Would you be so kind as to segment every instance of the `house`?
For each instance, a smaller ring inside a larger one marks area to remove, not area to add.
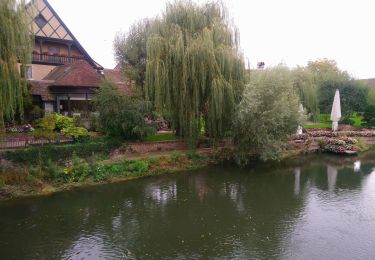
[[[45,113],[57,112],[69,115],[83,111],[92,111],[92,106],[91,101],[100,85],[101,80],[106,77],[113,81],[119,88],[123,92],[128,95],[131,94],[132,82],[123,75],[119,69],[104,69],[101,65],[94,61],[67,27],[52,7],[47,0],[32,0],[27,7],[28,14],[32,17],[32,21],[30,25],[30,31],[35,37],[32,54],[32,63],[26,66],[26,75],[21,75],[28,80],[31,95],[34,103],[44,109]]]
[[[375,88],[375,78],[371,78],[367,79],[361,79],[362,82],[366,83],[369,87],[374,88]]]

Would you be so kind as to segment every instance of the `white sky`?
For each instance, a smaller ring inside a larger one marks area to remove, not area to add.
[[[255,67],[258,61],[264,61],[267,66],[276,65],[282,62],[291,67],[298,65],[306,65],[309,60],[315,60],[319,58],[327,58],[336,60],[340,68],[347,71],[357,78],[370,78],[375,77],[375,1],[371,0],[231,0],[224,0],[229,10],[231,17],[240,30],[242,48],[245,56],[250,62],[251,67]],[[152,17],[161,13],[165,8],[166,0],[107,0],[103,1],[73,0],[48,0],[52,6],[75,36],[92,57],[103,66],[112,69],[115,65],[113,54],[113,40],[116,32],[122,31],[126,32],[131,25],[138,20],[147,17]]]

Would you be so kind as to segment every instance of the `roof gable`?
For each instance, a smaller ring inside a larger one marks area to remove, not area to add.
[[[63,40],[68,40],[73,41],[74,37],[67,27],[65,25],[60,18],[47,1],[43,0],[33,0],[32,3],[31,8],[29,8],[29,13],[33,19],[31,26],[31,32],[36,36],[51,38]]]
[[[28,14],[32,17],[32,21],[30,25],[30,30],[33,35],[37,38],[47,38],[51,40],[64,41],[69,41],[74,42],[74,44],[84,55],[90,64],[97,69],[103,70],[103,68],[101,65],[94,61],[78,41],[52,7],[47,0],[32,0],[28,5],[27,10]]]

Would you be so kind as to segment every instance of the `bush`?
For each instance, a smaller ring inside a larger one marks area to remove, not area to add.
[[[74,151],[78,157],[87,158],[94,155],[108,155],[112,151],[119,147],[122,143],[121,140],[117,139],[89,138],[89,139],[83,142],[79,143],[60,145],[48,144],[48,145],[33,147],[27,149],[11,151],[6,152],[3,156],[7,159],[12,161],[15,163],[19,163],[33,165],[37,165],[40,158],[45,164],[50,158],[52,162],[58,163],[62,163],[66,160],[71,158]],[[39,155],[43,155],[41,159]]]
[[[136,160],[138,161],[131,161],[131,162],[128,168],[128,171],[136,173],[142,173],[146,172],[149,168],[149,164],[145,161],[141,160]]]
[[[155,129],[145,123],[144,116],[148,110],[145,102],[133,99],[132,97],[125,96],[117,90],[111,82],[104,81],[94,101],[96,108],[99,113],[99,117],[98,119],[101,130],[111,136],[120,136],[126,139],[139,139],[150,134],[155,133]]]
[[[88,131],[86,128],[80,127],[73,127],[75,126],[71,127],[63,128],[61,132],[65,135],[70,137],[74,139],[73,140],[77,141],[81,141],[89,136]]]
[[[36,129],[33,133],[33,137],[36,139],[43,139],[52,140],[56,138],[56,133],[53,132],[53,131],[42,129]]]
[[[36,124],[38,128],[44,131],[48,131],[53,132],[55,130],[56,124],[55,119],[51,114],[44,117],[37,120],[36,119]]]
[[[375,105],[368,105],[366,108],[364,113],[363,116],[364,125],[367,126],[375,126]]]
[[[351,115],[347,115],[343,117],[340,121],[341,124],[352,125],[356,124],[355,123],[355,122],[352,118],[351,120]]]
[[[61,131],[62,129],[75,126],[74,119],[57,113],[52,113],[42,118],[37,120],[37,126],[42,129],[44,130],[51,131]]]
[[[73,118],[62,115],[57,113],[52,113],[54,114],[51,114],[55,122],[55,131],[60,131],[66,128],[70,128],[75,126],[75,123]]]
[[[295,91],[291,75],[288,69],[280,66],[275,68],[254,72],[249,84],[246,87],[243,94],[243,98],[237,109],[233,130],[234,134],[234,141],[236,146],[235,153],[235,159],[237,163],[243,165],[248,163],[252,157],[259,158],[263,160],[274,159],[278,159],[285,148],[291,135],[295,133],[302,120],[302,116],[299,112],[299,99]]]

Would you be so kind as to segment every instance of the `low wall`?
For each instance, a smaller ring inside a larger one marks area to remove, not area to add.
[[[185,141],[161,141],[159,142],[136,142],[128,143],[128,146],[126,152],[133,153],[143,153],[161,151],[167,151],[178,150],[187,149],[188,147]]]

